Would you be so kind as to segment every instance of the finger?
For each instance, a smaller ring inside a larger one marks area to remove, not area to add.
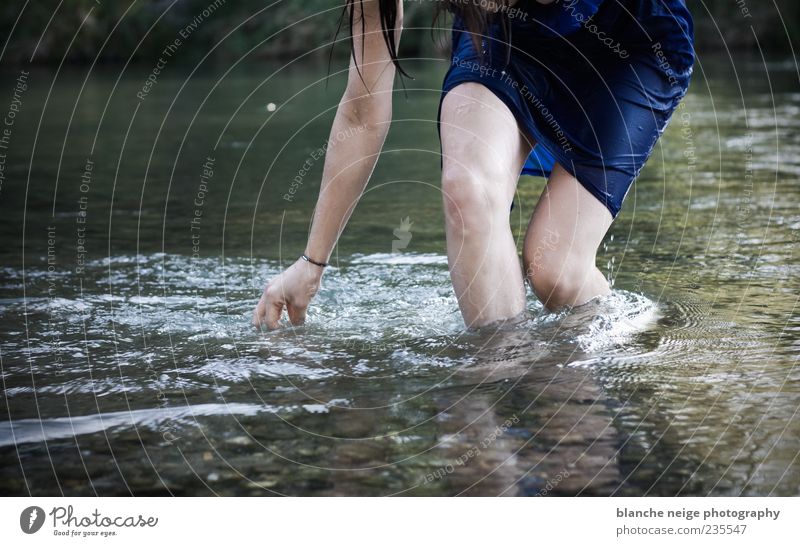
[[[260,328],[262,321],[262,317],[264,313],[264,307],[262,301],[259,301],[254,309],[252,319],[252,325],[256,327],[256,328]]]
[[[294,326],[298,326],[304,324],[306,318],[307,306],[300,306],[288,304],[287,307],[287,311],[290,321]]]
[[[266,324],[269,329],[275,329],[279,328],[279,321],[281,317],[284,305],[283,301],[269,301],[266,305]]]
[[[252,323],[256,328],[260,328],[264,324],[264,320],[266,311],[266,298],[264,293],[262,295],[253,311]]]

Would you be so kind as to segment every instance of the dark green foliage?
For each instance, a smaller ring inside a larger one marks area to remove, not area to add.
[[[64,0],[54,15],[59,0],[3,0],[0,6],[0,33],[6,46],[2,62],[27,62],[35,52],[34,62],[58,63],[65,57],[67,62],[115,61],[140,60],[151,61],[215,0]],[[264,0],[219,0],[221,5],[193,31],[181,46],[181,59],[198,59],[212,50],[214,59],[227,61],[247,55],[251,58],[290,58],[316,50],[310,54],[324,59],[330,52],[330,42],[335,38],[343,0],[283,0],[274,3]],[[769,51],[790,51],[790,35],[794,41],[800,32],[800,3],[795,0],[777,0],[778,10],[771,1],[745,0],[739,5],[736,0],[687,0],[695,18],[698,50],[756,48],[757,44]],[[401,56],[428,55],[437,49],[429,31],[408,31],[401,42]],[[434,2],[405,2],[405,27],[409,29],[432,25]],[[336,55],[346,56],[348,48],[342,43],[336,50]],[[345,40],[348,32],[345,27],[338,38]]]
[[[756,49],[760,47],[768,51],[791,52],[790,42],[797,48],[797,40],[800,35],[800,2],[793,0],[765,0],[686,0],[695,20],[695,35],[698,51],[727,49]]]

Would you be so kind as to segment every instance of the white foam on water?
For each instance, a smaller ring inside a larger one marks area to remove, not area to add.
[[[633,336],[646,330],[656,324],[661,315],[658,305],[643,295],[625,291],[617,290],[607,296],[586,304],[590,307],[575,314],[575,318],[588,321],[585,332],[578,335],[576,340],[581,349],[590,355],[611,347],[618,347],[630,342]],[[595,358],[590,358],[571,363],[570,366],[583,365],[596,362]]]
[[[366,263],[375,264],[402,265],[447,265],[447,255],[431,254],[427,254],[423,253],[419,254],[403,253],[399,252],[397,253],[378,253],[366,255],[356,255],[352,261],[355,264],[362,264]]]

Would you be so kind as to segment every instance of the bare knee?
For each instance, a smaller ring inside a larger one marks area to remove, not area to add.
[[[566,266],[562,267],[548,267],[537,270],[532,274],[528,274],[528,280],[532,287],[535,294],[548,309],[555,310],[573,304],[582,287],[582,280],[573,267]]]
[[[470,165],[446,160],[442,174],[442,189],[446,224],[448,229],[455,229],[470,233],[486,233],[494,223],[505,218],[506,223],[510,204],[503,194],[503,179],[508,175],[482,165]]]
[[[536,295],[547,309],[554,310],[571,305],[578,305],[591,298],[604,292],[607,288],[605,280],[595,265],[593,256],[584,256],[561,247],[545,234],[535,245],[526,246],[523,259],[527,279]]]

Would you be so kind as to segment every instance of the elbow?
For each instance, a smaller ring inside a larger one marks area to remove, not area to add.
[[[391,122],[392,112],[392,101],[391,92],[384,92],[379,94],[357,93],[346,92],[340,104],[340,112],[350,126],[366,130],[378,132],[387,132]]]

